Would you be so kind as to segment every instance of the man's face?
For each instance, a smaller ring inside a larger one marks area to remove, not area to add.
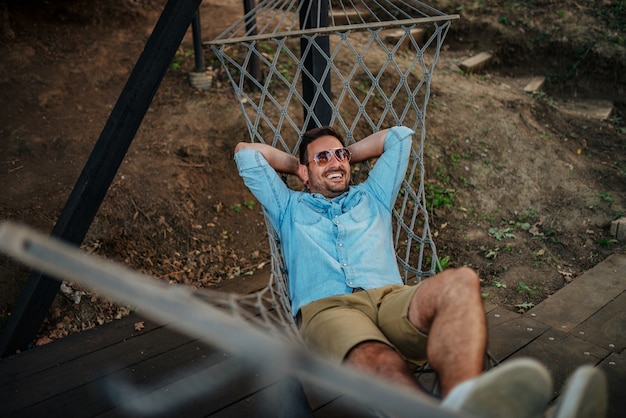
[[[310,143],[307,149],[309,165],[306,171],[309,180],[305,180],[305,184],[309,189],[311,193],[317,193],[321,194],[327,198],[331,199],[347,191],[349,187],[350,175],[350,165],[349,160],[339,161],[334,154],[334,150],[338,148],[343,148],[343,144],[336,138],[332,136],[321,136]],[[317,153],[325,150],[332,150],[332,157],[328,163],[323,167],[313,160]]]

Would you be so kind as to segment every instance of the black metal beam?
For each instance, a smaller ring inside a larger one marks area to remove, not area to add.
[[[303,97],[306,103],[313,108],[314,113],[320,121],[321,125],[329,125],[332,114],[332,105],[322,94],[315,100],[318,83],[322,86],[324,92],[331,98],[331,82],[330,71],[324,76],[327,66],[327,60],[330,55],[330,42],[328,36],[317,36],[313,41],[317,46],[311,45],[308,53],[301,57],[305,67],[312,75],[303,74],[302,81]],[[302,4],[300,11],[300,25],[302,29],[328,27],[328,0],[301,0]],[[301,37],[301,55],[309,46],[310,38]],[[310,120],[304,130],[312,129],[318,125],[314,120]],[[307,116],[305,107],[305,121]]]
[[[195,72],[200,73],[205,72],[204,61],[202,46],[201,26],[200,19],[200,14],[198,9],[194,15],[192,22],[192,35],[194,51],[195,63]]]
[[[169,0],[166,5],[115,106],[51,234],[79,246],[87,232],[121,163],[180,44],[202,0]],[[3,333],[0,337],[0,358],[30,347],[60,287],[60,281],[33,271],[11,315]]]
[[[257,34],[256,25],[256,18],[255,14],[248,15],[252,10],[255,6],[253,0],[243,0],[244,15],[247,16],[246,23],[246,34],[249,36],[253,36]],[[259,59],[257,54],[252,54],[250,59],[249,66],[248,70],[251,75],[258,83],[262,83],[260,72],[259,63]],[[258,89],[255,83],[250,80],[249,86],[254,89]]]

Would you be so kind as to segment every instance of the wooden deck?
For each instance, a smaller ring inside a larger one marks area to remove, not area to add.
[[[133,399],[145,400],[145,404],[160,411],[160,402],[168,403],[171,408],[153,416],[218,417],[248,417],[305,416],[305,412],[287,411],[288,406],[276,396],[290,390],[297,397],[300,393],[297,383],[266,374],[237,373],[239,361],[196,340],[176,332],[172,327],[160,325],[134,314],[129,317],[77,335],[0,360],[0,417],[43,416],[50,417],[143,416],[124,407],[120,399],[109,395],[109,387],[115,387],[124,393],[141,390]],[[560,389],[567,376],[579,365],[592,364],[605,371],[609,381],[610,395],[610,418],[626,415],[626,357],[626,254],[617,254],[610,257],[525,314],[520,315],[493,305],[486,306],[490,335],[490,351],[500,361],[522,356],[529,356],[541,360],[553,374],[556,389]],[[305,392],[315,417],[338,417],[363,416],[363,411],[354,410],[354,406],[340,397],[306,385]],[[174,398],[193,389],[200,388],[214,376],[234,376],[209,393],[197,393],[193,400],[171,405]],[[122,380],[132,382],[135,389],[122,387]],[[248,280],[243,287],[252,288],[258,284]],[[144,328],[137,332],[134,325],[143,321]]]

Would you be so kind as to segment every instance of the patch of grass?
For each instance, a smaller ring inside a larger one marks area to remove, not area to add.
[[[256,201],[252,200],[248,201],[243,202],[243,204],[239,203],[237,203],[229,207],[231,209],[237,213],[241,213],[241,212],[244,206],[245,207],[249,209],[253,209],[256,205]]]
[[[496,210],[493,215],[486,219],[488,220],[490,224],[493,224],[497,218],[500,214],[500,210]]]
[[[437,261],[436,266],[435,270],[437,274],[438,273],[447,269],[450,265],[450,260],[449,256],[445,256],[445,257],[438,258],[438,263]]]
[[[491,227],[488,231],[490,235],[494,237],[497,241],[501,241],[503,239],[515,239],[516,235],[513,233],[511,228],[509,227],[501,229],[496,227]]]
[[[613,202],[613,198],[609,192],[605,191],[600,193],[593,197],[587,199],[588,207],[591,209],[597,209],[599,208],[601,203],[604,202],[609,203],[609,204]]]
[[[613,240],[606,238],[601,238],[596,241],[596,244],[601,247],[606,249],[610,249],[613,242]]]
[[[193,55],[193,50],[188,50],[186,51],[182,49],[178,49],[170,65],[170,69],[174,71],[178,71],[186,60],[188,58]]]
[[[449,209],[452,208],[455,196],[454,191],[441,186],[436,184],[429,184],[426,188],[426,198],[428,209],[430,210],[439,208],[444,207]]]
[[[544,91],[540,90],[539,90],[532,92],[531,95],[536,101],[543,103],[549,106],[549,107],[553,107],[555,106],[555,102],[553,98],[547,95]]]
[[[599,194],[599,198],[602,200],[610,203],[613,202],[613,199],[609,192],[606,192],[606,191]]]
[[[497,280],[493,280],[491,284],[495,287],[497,288],[501,288],[506,289],[507,287],[508,286],[504,283]]]
[[[525,293],[529,294],[530,296],[534,298],[535,296],[537,291],[539,291],[543,290],[543,287],[539,285],[534,285],[530,287],[523,282],[521,280],[519,283],[518,281],[518,286],[515,290],[520,294],[524,294]]]
[[[518,214],[517,215],[517,222],[522,223],[526,223],[532,220],[536,220],[537,218],[536,210],[534,208],[530,207],[530,208],[524,210]]]

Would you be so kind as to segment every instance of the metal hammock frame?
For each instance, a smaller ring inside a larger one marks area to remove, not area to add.
[[[297,152],[302,134],[311,127],[331,125],[344,133],[346,147],[360,138],[387,127],[402,125],[412,128],[415,132],[408,169],[392,214],[394,221],[394,244],[403,281],[408,284],[419,283],[422,278],[434,275],[440,266],[429,226],[429,216],[425,200],[423,151],[426,134],[425,119],[433,71],[450,24],[459,15],[447,15],[418,1],[358,0],[263,0],[213,40],[206,43],[214,53],[234,90],[247,125],[251,142],[267,143],[293,155]],[[252,319],[262,326],[273,328],[276,323],[296,340],[300,338],[292,316],[288,287],[288,274],[281,254],[279,237],[266,218],[271,255],[271,277],[267,288],[255,294],[236,298],[231,305],[246,305],[261,314]],[[357,182],[366,177],[370,167],[369,163],[362,163],[352,176]]]

